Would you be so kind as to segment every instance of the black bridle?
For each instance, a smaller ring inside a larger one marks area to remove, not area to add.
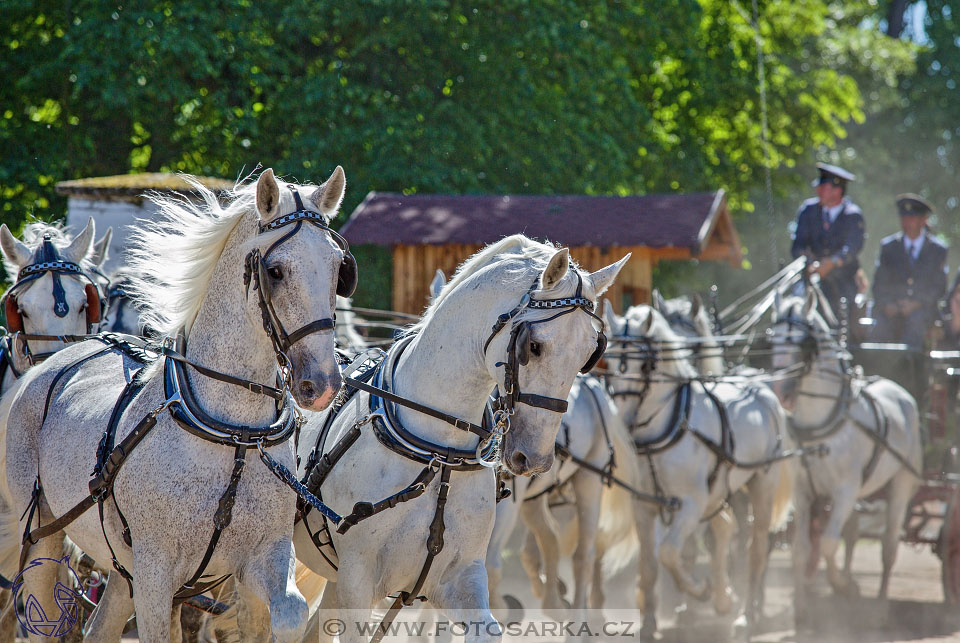
[[[560,309],[557,313],[544,319],[532,321],[526,320],[514,321],[511,328],[506,361],[496,363],[504,368],[504,386],[495,403],[495,411],[500,417],[513,415],[517,403],[560,413],[566,412],[568,405],[567,400],[535,394],[521,392],[519,382],[519,367],[529,363],[531,326],[548,322],[580,309],[601,323],[597,334],[597,347],[581,368],[581,372],[588,373],[602,356],[607,344],[603,320],[594,313],[594,303],[582,295],[582,276],[572,267],[578,279],[577,288],[574,297],[546,299],[534,299],[532,295],[541,281],[539,275],[517,306],[509,312],[499,316],[484,344],[484,354],[492,341],[509,322],[516,319],[525,309],[544,310]]]
[[[285,353],[296,342],[313,333],[332,331],[335,326],[335,317],[318,319],[303,326],[291,333],[287,333],[273,306],[266,261],[273,251],[296,234],[302,228],[303,222],[307,222],[327,232],[344,253],[344,258],[338,273],[337,295],[350,297],[356,289],[358,278],[357,261],[350,252],[348,243],[344,237],[328,226],[322,214],[305,208],[298,192],[293,187],[288,186],[294,197],[296,210],[259,226],[260,234],[290,225],[295,226],[276,241],[262,255],[259,249],[252,250],[245,259],[244,284],[248,291],[252,281],[258,294],[264,329],[270,337],[278,356]]]
[[[36,262],[23,267],[18,273],[16,281],[0,299],[3,305],[7,321],[8,329],[15,337],[23,341],[23,353],[31,365],[39,363],[54,353],[52,352],[34,354],[29,350],[28,341],[66,341],[67,337],[25,333],[22,312],[19,306],[18,297],[31,283],[50,273],[53,281],[52,292],[55,316],[62,318],[69,314],[70,308],[61,279],[62,275],[76,276],[85,282],[87,333],[93,332],[102,318],[105,302],[95,281],[79,264],[65,260],[55,245],[50,234],[44,234]]]

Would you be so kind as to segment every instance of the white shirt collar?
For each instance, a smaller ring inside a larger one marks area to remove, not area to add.
[[[843,210],[844,204],[843,202],[835,206],[828,208],[823,208],[829,218],[831,224],[835,222],[841,211]]]
[[[925,239],[925,234],[921,234],[917,239],[911,239],[905,235],[904,236],[905,246],[907,251],[914,259],[918,257],[923,247]]]

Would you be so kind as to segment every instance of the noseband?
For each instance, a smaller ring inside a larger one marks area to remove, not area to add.
[[[52,291],[55,315],[62,318],[69,314],[70,309],[60,275],[75,275],[88,282],[84,285],[87,302],[86,316],[88,333],[92,332],[100,321],[105,303],[95,282],[79,264],[64,260],[53,242],[50,234],[44,234],[37,262],[24,267],[19,271],[16,282],[0,299],[3,304],[9,330],[24,341],[24,354],[32,365],[48,357],[53,353],[32,354],[26,342],[30,340],[45,341],[56,341],[56,337],[52,336],[24,333],[23,317],[17,299],[30,283],[39,279],[46,273],[50,273],[53,281]]]
[[[258,248],[251,251],[245,259],[244,284],[248,293],[251,280],[257,292],[264,330],[269,335],[278,355],[283,354],[296,342],[313,333],[331,331],[335,328],[335,317],[318,319],[303,326],[291,333],[287,333],[273,306],[266,261],[273,251],[300,231],[305,221],[327,232],[344,253],[344,258],[338,273],[337,295],[348,297],[355,291],[358,279],[357,265],[345,238],[327,225],[323,215],[305,208],[299,194],[292,186],[288,186],[294,197],[296,210],[259,226],[260,234],[293,224],[293,228],[272,244],[262,256]]]
[[[541,281],[539,275],[517,306],[509,312],[500,315],[484,345],[484,354],[492,341],[507,324],[526,309],[561,309],[558,313],[542,320],[514,322],[511,328],[506,361],[496,363],[504,368],[504,389],[495,402],[495,411],[508,417],[513,414],[518,403],[559,413],[566,412],[568,405],[567,400],[535,394],[521,393],[519,383],[519,368],[529,362],[529,339],[532,326],[548,322],[579,309],[600,322],[600,329],[597,333],[598,347],[581,368],[582,373],[589,371],[601,357],[606,347],[606,336],[603,331],[603,321],[594,312],[594,303],[582,295],[582,277],[575,271],[578,281],[576,293],[573,297],[548,299],[533,299],[532,295]]]

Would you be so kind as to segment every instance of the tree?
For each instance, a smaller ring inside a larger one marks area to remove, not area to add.
[[[465,3],[454,0],[350,3],[232,0],[210,3],[157,0],[124,7],[80,0],[68,3],[12,1],[0,8],[0,46],[4,47],[4,77],[16,80],[1,87],[0,154],[4,220],[18,225],[29,212],[48,219],[62,215],[63,204],[52,191],[56,180],[153,169],[239,177],[261,162],[303,180],[325,175],[339,162],[348,170],[348,212],[370,189],[415,192],[563,193],[638,193],[727,189],[735,207],[750,211],[749,191],[762,184],[764,156],[760,135],[755,28],[740,3],[723,0],[673,0],[663,3],[502,0]],[[790,168],[809,157],[811,148],[841,139],[848,121],[862,119],[862,100],[853,78],[821,63],[829,57],[831,22],[823,0],[762,4],[758,21],[767,68],[772,168]],[[375,298],[389,289],[365,272],[359,301],[384,304]]]

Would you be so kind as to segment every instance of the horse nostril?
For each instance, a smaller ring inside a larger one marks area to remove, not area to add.
[[[528,460],[526,456],[521,452],[516,452],[512,458],[514,469],[517,473],[522,473],[526,471],[528,467]]]
[[[306,400],[310,400],[315,399],[318,395],[316,387],[312,381],[308,380],[305,380],[300,383],[299,389],[300,388],[301,397]]]

